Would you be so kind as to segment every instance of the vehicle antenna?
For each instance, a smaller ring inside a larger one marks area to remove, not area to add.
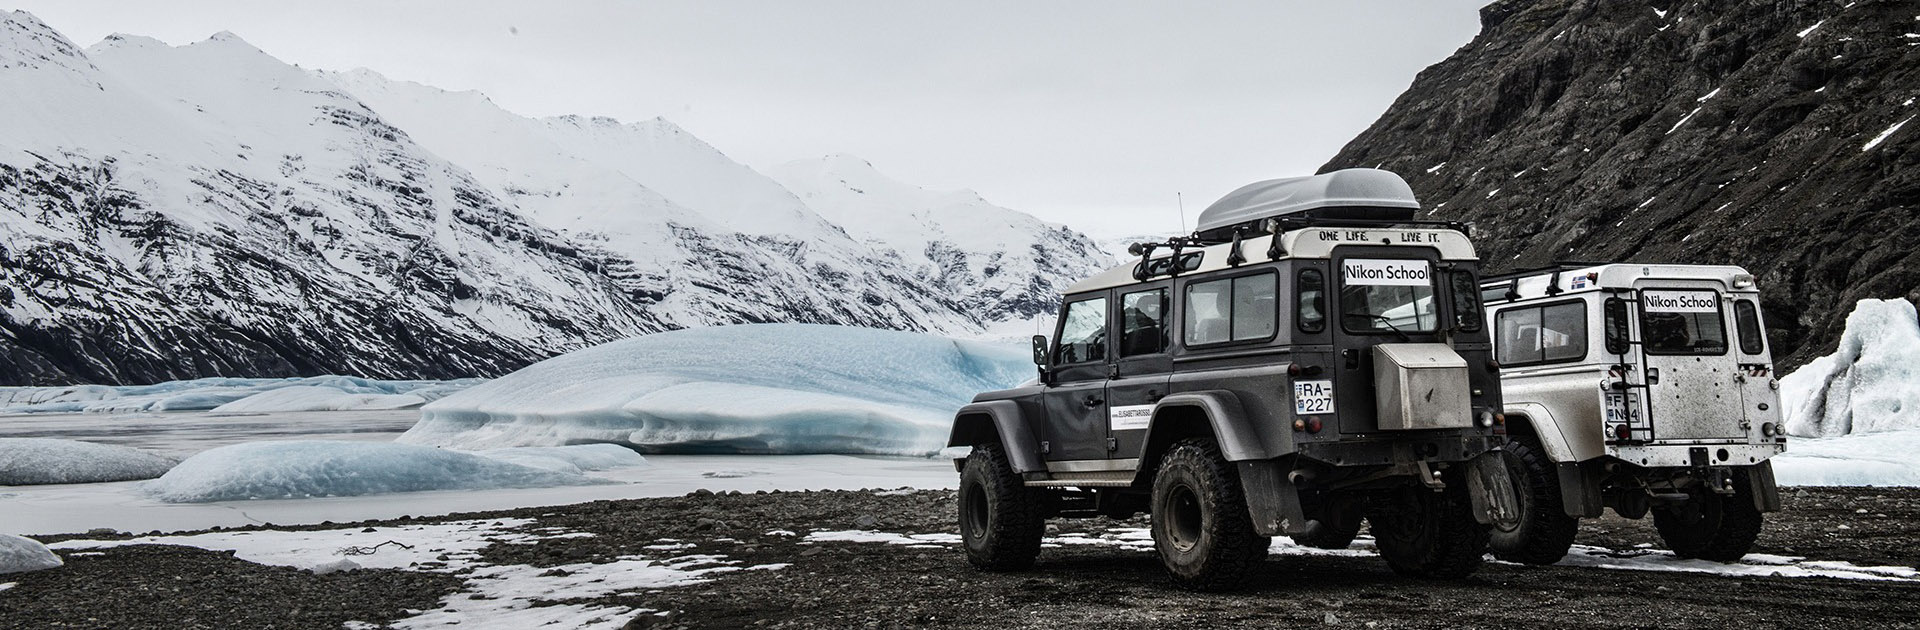
[[[1180,226],[1179,233],[1184,235],[1187,231],[1184,215],[1184,206],[1182,193],[1176,191],[1176,200],[1180,216]]]

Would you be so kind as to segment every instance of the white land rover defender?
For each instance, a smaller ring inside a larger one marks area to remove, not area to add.
[[[1041,378],[1015,389],[983,393],[957,413],[948,445],[973,447],[955,466],[961,471],[959,521],[967,556],[976,566],[999,570],[1029,567],[1039,553],[1045,517],[1127,516],[1150,511],[1155,546],[1174,583],[1189,589],[1235,587],[1268,550],[1270,536],[1286,535],[1311,545],[1345,549],[1366,518],[1390,567],[1405,575],[1460,578],[1478,567],[1487,548],[1489,524],[1519,517],[1497,430],[1502,398],[1481,308],[1475,251],[1461,224],[1410,221],[1419,206],[1406,182],[1388,171],[1353,169],[1323,175],[1255,183],[1230,194],[1202,213],[1196,234],[1132,248],[1139,259],[1085,280],[1067,290],[1053,344],[1037,335],[1032,346]]]
[[[1488,278],[1481,285],[1501,370],[1509,439],[1507,450],[1524,517],[1496,527],[1492,537],[1495,556],[1510,561],[1550,565],[1568,553],[1580,517],[1598,517],[1607,506],[1623,517],[1638,519],[1650,512],[1665,544],[1678,556],[1730,562],[1748,553],[1762,525],[1763,513],[1780,509],[1770,458],[1786,449],[1778,390],[1753,276],[1737,266],[1581,263]]]

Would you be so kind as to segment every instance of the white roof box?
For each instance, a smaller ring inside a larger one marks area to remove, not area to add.
[[[1381,220],[1409,220],[1420,207],[1410,186],[1397,174],[1383,170],[1367,168],[1353,168],[1312,176],[1267,180],[1243,186],[1215,202],[1200,214],[1196,231],[1201,234],[1255,223],[1266,218],[1287,215],[1321,218],[1339,218]]]

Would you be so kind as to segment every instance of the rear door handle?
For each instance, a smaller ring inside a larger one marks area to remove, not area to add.
[[[1098,407],[1106,401],[1092,396],[1088,396],[1083,402],[1084,406],[1090,409]]]
[[[1150,403],[1156,403],[1164,398],[1164,394],[1158,392],[1150,389],[1147,393],[1147,401]]]

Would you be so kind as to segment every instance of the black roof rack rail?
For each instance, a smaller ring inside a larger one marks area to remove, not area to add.
[[[1551,265],[1508,272],[1490,276],[1484,276],[1481,280],[1482,284],[1495,283],[1552,272],[1622,263],[1614,262],[1582,261],[1557,261]]]

